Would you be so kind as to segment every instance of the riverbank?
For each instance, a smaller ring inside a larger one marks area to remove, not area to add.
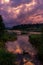
[[[7,50],[6,49],[5,45],[7,41],[13,41],[17,40],[17,36],[16,33],[8,33],[7,31],[3,33],[0,38],[0,65],[15,65],[16,55],[12,53]]]
[[[29,36],[29,39],[32,45],[36,47],[35,48],[38,50],[38,54],[37,54],[40,61],[43,63],[43,38],[41,34],[33,34]]]
[[[17,39],[17,34],[15,33],[10,33],[6,31],[5,31],[3,35],[2,37],[1,35],[1,39],[5,41],[12,41]]]
[[[5,47],[5,42],[9,41],[13,41],[17,40],[17,34],[15,33],[10,33],[6,31],[5,31],[3,35],[1,36],[0,41],[0,47]]]

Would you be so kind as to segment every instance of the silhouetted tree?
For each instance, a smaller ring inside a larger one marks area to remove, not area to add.
[[[0,14],[0,38],[2,34],[3,35],[5,27],[5,25],[4,25],[2,16]]]
[[[4,25],[2,16],[0,14],[0,29],[3,30],[5,29],[5,25]]]

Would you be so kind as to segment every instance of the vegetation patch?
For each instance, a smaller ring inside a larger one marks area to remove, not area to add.
[[[1,36],[1,40],[6,41],[4,42],[9,41],[13,41],[17,40],[17,34],[15,33],[10,33],[6,32],[2,35],[4,36]]]
[[[38,58],[41,59],[39,60],[43,62],[43,36],[40,34],[34,34],[30,35],[29,39],[32,44],[32,46],[33,44],[38,51]]]
[[[0,65],[15,65],[16,57],[17,56],[7,51],[5,51],[5,49],[0,48]]]

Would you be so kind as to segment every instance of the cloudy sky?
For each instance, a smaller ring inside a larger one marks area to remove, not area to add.
[[[6,26],[10,26],[8,27],[21,24],[24,24],[33,23],[31,24],[36,23],[34,24],[38,23],[42,23],[43,21],[43,0],[0,0],[0,16],[1,14],[3,16],[4,24],[5,22]]]

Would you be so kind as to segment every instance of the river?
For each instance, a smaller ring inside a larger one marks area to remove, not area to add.
[[[22,51],[28,52],[28,54],[32,57],[30,58],[29,58],[28,62],[23,64],[24,65],[40,65],[39,60],[36,59],[38,58],[34,57],[37,55],[37,51],[32,45],[29,40],[29,35],[28,34],[26,35],[27,34],[23,35],[19,34],[21,35],[17,35],[17,40],[16,41],[12,41],[11,43],[11,41],[7,41],[6,44],[6,46],[7,50],[13,53],[17,53],[22,54],[24,52]],[[25,62],[25,60],[27,59],[23,58]],[[32,62],[31,63],[31,61],[32,61]]]

